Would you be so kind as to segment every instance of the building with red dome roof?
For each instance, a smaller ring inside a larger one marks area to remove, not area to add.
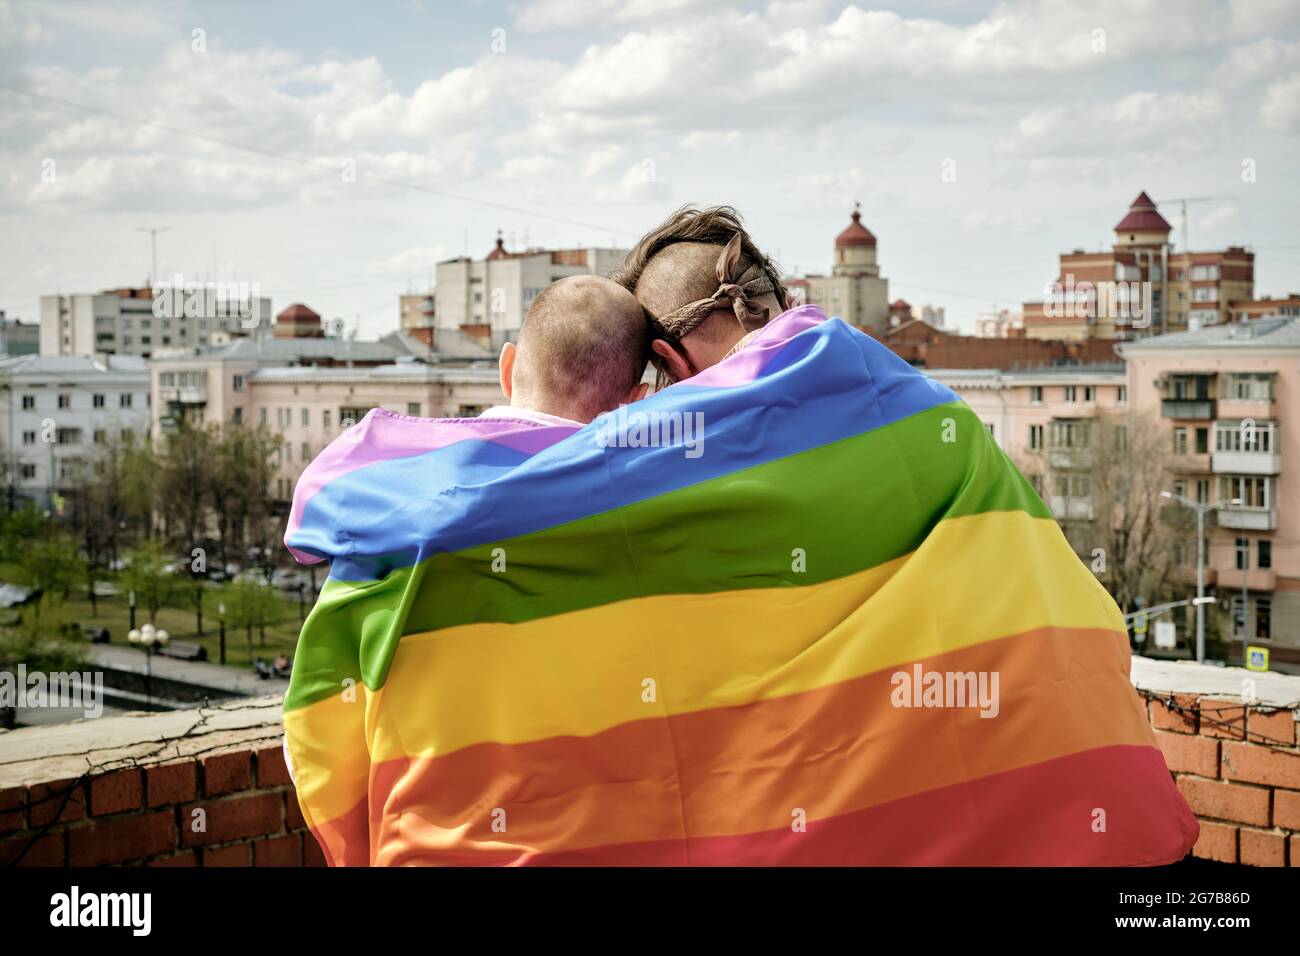
[[[858,327],[879,332],[888,327],[890,314],[887,279],[881,276],[877,260],[877,238],[862,222],[859,205],[855,203],[849,225],[838,234],[835,240],[833,267],[830,275],[810,275],[806,277],[808,302],[818,306],[830,315],[837,316]]]

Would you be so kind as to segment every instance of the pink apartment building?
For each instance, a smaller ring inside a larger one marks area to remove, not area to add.
[[[1208,536],[1208,579],[1222,601],[1239,611],[1245,591],[1245,639],[1269,648],[1272,661],[1300,664],[1300,317],[1271,317],[1139,340],[1119,346],[1128,366],[1129,394],[1137,408],[1157,408],[1169,428],[1171,448],[1181,459],[1179,473],[1171,476],[1169,490],[1200,502],[1226,502],[1214,512]],[[1226,621],[1238,640],[1243,636],[1239,622]]]

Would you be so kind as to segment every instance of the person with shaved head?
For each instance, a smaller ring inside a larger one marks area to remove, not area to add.
[[[587,424],[602,413],[643,398],[648,386],[641,381],[648,359],[645,316],[635,298],[616,282],[601,276],[584,275],[562,278],[539,293],[528,311],[517,343],[505,343],[500,358],[500,385],[509,404],[486,410],[485,417],[522,417],[548,424]]]
[[[633,294],[648,316],[653,360],[659,372],[659,385],[684,380],[712,366],[743,348],[764,325],[791,306],[777,265],[757,247],[744,228],[739,214],[730,206],[699,208],[684,206],[639,241],[614,278]]]

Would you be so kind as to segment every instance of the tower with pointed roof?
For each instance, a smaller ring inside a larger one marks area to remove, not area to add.
[[[860,204],[855,201],[848,226],[836,236],[831,274],[827,276],[811,275],[807,277],[808,303],[817,305],[830,315],[840,317],[851,324],[864,328],[882,331],[887,327],[889,315],[888,282],[881,276],[877,256],[877,238],[862,222]]]

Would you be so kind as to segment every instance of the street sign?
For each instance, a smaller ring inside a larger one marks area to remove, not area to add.
[[[1172,621],[1160,620],[1155,622],[1154,642],[1156,647],[1162,649],[1173,649],[1176,644],[1176,624]]]
[[[1246,647],[1246,669],[1253,671],[1268,671],[1269,667],[1269,651],[1267,647],[1253,646]]]

